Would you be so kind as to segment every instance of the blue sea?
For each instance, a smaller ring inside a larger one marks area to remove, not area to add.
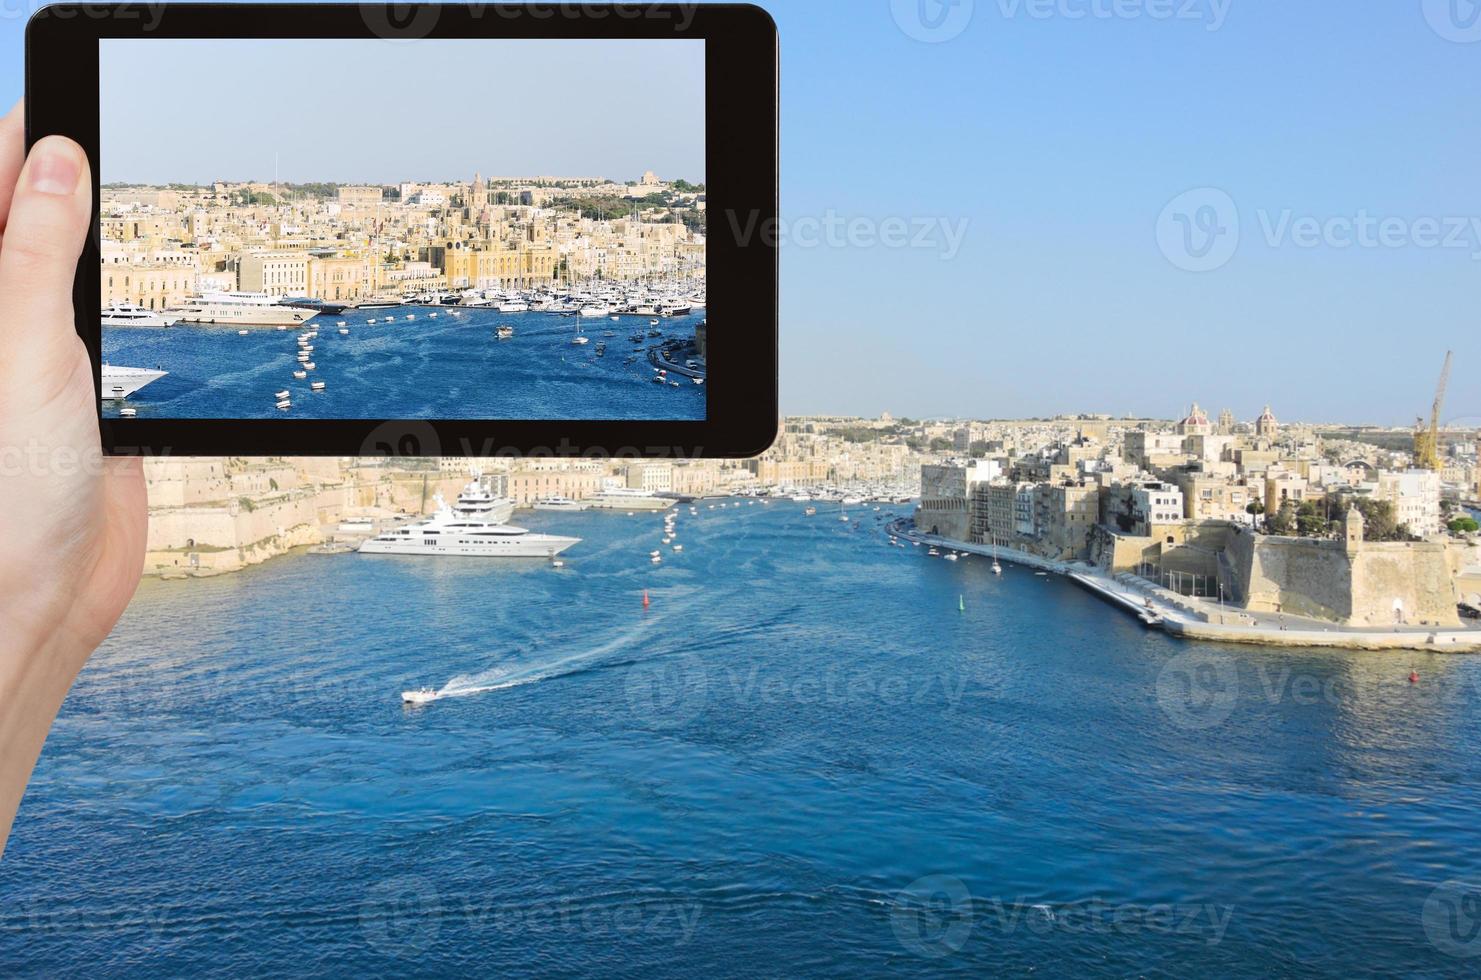
[[[1061,579],[1010,566],[999,579],[976,557],[952,563],[887,543],[880,510],[805,517],[800,504],[753,504],[678,511],[678,554],[662,544],[658,515],[521,514],[527,526],[582,536],[564,566],[457,559],[293,555],[217,580],[145,583],[123,621],[83,674],[47,746],[0,869],[0,976],[619,976],[1274,976],[1473,975],[1481,953],[1481,660],[1459,656],[1325,652],[1178,644]],[[403,708],[399,692],[425,685],[455,693],[423,709]]]
[[[647,351],[670,340],[692,340],[701,314],[660,320],[661,337],[650,339],[648,318],[579,319],[589,344],[574,345],[579,318],[539,313],[503,314],[487,309],[460,309],[405,307],[391,311],[371,310],[318,315],[303,329],[318,329],[311,360],[315,367],[304,380],[295,380],[298,328],[251,327],[244,338],[236,328],[182,325],[171,328],[109,327],[103,331],[103,360],[114,365],[163,369],[169,374],[143,388],[126,402],[140,418],[191,419],[393,419],[626,420],[694,421],[706,418],[705,387],[677,377],[680,387],[656,384]],[[278,411],[275,394],[288,390],[293,407]],[[497,340],[495,330],[504,323],[515,327],[514,338]],[[123,404],[104,402],[105,416],[116,417]],[[310,390],[315,381],[326,384],[322,393]],[[341,320],[350,334],[338,334]],[[641,344],[629,339],[641,331]]]

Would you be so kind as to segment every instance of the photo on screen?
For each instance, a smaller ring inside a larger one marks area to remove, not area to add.
[[[707,406],[705,48],[702,40],[426,40],[393,46],[378,40],[105,39],[99,42],[103,416],[112,419],[417,419],[703,421]]]

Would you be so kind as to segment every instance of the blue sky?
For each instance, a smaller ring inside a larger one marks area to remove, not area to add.
[[[382,182],[471,179],[476,170],[486,175],[590,176],[632,181],[651,169],[665,177],[704,181],[704,43],[700,41],[507,41],[429,40],[393,45],[381,40],[233,40],[147,39],[106,40],[99,46],[103,180],[206,183],[216,179],[272,180],[275,164],[282,181]],[[224,78],[225,84],[182,84],[182,79]],[[147,92],[170,92],[162,103],[138,96]]]
[[[1481,180],[1481,27],[1450,16],[1451,0],[1362,3],[1325,0],[956,0],[771,0],[783,41],[782,405],[785,411],[995,417],[1093,411],[1173,416],[1193,400],[1252,419],[1268,401],[1281,417],[1403,424],[1427,409],[1446,348],[1458,354],[1447,417],[1481,416]],[[20,94],[22,19],[0,19],[0,86]],[[386,79],[401,47],[386,45]]]

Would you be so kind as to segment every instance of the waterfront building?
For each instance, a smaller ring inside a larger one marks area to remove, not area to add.
[[[237,269],[238,287],[242,292],[261,293],[272,296],[304,296],[311,295],[308,290],[308,274],[309,256],[303,252],[283,251],[246,253],[240,257]]]

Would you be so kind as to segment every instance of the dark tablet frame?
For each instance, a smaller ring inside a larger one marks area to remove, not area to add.
[[[94,219],[74,287],[75,326],[93,358],[95,387],[101,384],[100,278],[98,40],[105,38],[383,38],[393,59],[396,39],[455,38],[703,39],[706,43],[707,281],[710,361],[706,421],[350,420],[277,420],[108,419],[98,415],[104,451],[116,455],[245,455],[565,456],[599,458],[738,458],[758,454],[770,446],[778,432],[778,268],[775,230],[778,211],[778,57],[776,25],[767,12],[751,5],[667,3],[554,2],[489,5],[271,4],[60,4],[44,7],[31,18],[26,31],[26,147],[45,135],[60,134],[76,140],[90,155],[94,186]]]

